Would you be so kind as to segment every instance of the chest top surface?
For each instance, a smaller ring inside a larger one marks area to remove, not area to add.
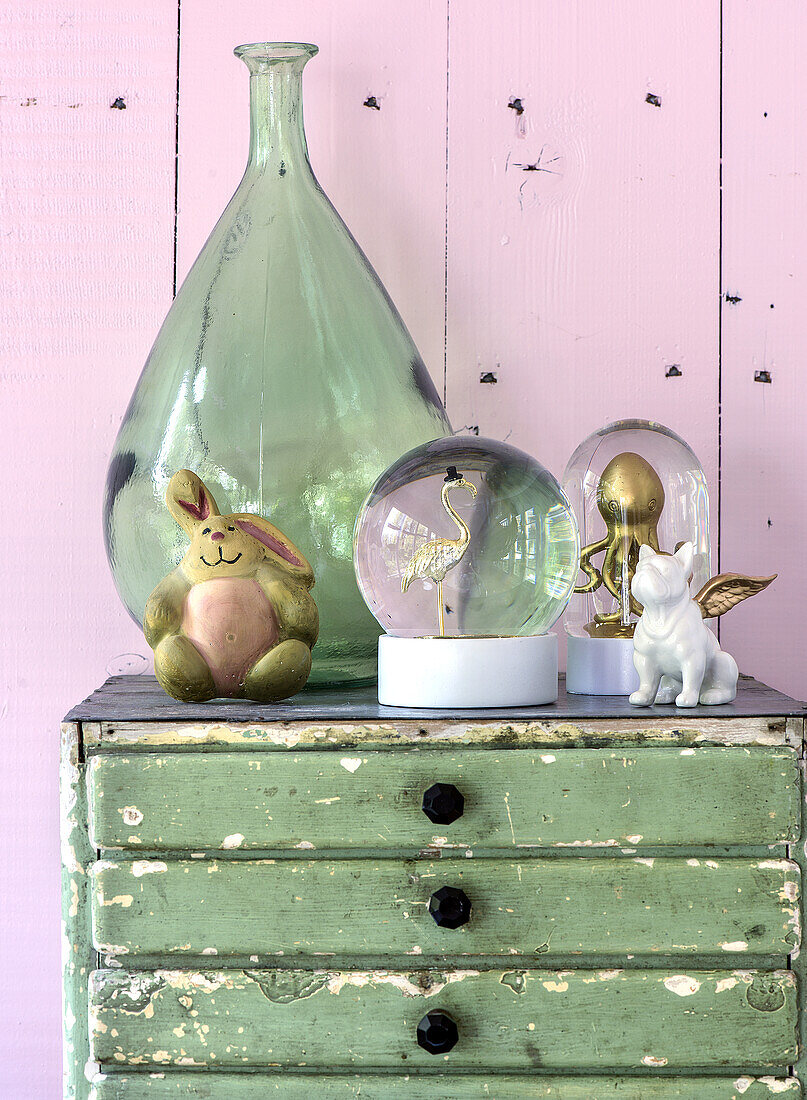
[[[374,684],[339,690],[306,689],[293,698],[278,703],[264,704],[238,699],[222,699],[196,704],[183,704],[164,693],[153,676],[113,676],[82,702],[71,709],[64,720],[75,722],[181,722],[262,723],[282,722],[383,722],[392,720],[441,721],[452,718],[474,721],[552,722],[598,720],[645,722],[655,720],[690,722],[716,719],[775,718],[803,719],[807,714],[807,705],[744,675],[740,678],[737,697],[731,704],[683,709],[671,705],[634,708],[624,697],[599,697],[568,694],[561,676],[557,702],[541,706],[486,709],[436,710],[380,706]]]

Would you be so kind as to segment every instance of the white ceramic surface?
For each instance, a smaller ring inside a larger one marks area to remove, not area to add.
[[[382,705],[457,709],[545,704],[555,702],[558,692],[558,641],[554,632],[537,636],[504,638],[464,637],[430,638],[406,638],[383,635],[379,638],[378,677],[378,700]]]
[[[592,638],[569,634],[567,638],[566,692],[573,694],[604,696],[626,696],[638,688],[639,678],[633,664],[633,639]]]
[[[635,665],[641,684],[630,696],[630,703],[639,706],[674,702],[679,707],[725,704],[736,697],[738,670],[734,657],[720,649],[717,638],[707,627],[698,604],[690,595],[688,579],[692,572],[693,544],[687,541],[674,555],[657,554],[648,546],[640,547],[638,564],[631,586],[632,593],[645,608],[636,626],[633,642]]]

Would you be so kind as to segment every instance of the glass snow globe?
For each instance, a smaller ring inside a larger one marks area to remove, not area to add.
[[[673,553],[682,542],[691,541],[695,549],[692,579],[695,591],[711,577],[708,492],[704,471],[692,449],[675,432],[653,421],[634,419],[615,422],[590,435],[574,452],[563,475],[563,488],[575,512],[581,538],[580,575],[565,617],[568,644],[566,688],[571,693],[597,695],[629,695],[639,684],[633,664],[633,631],[642,609],[630,590],[640,548],[645,543],[657,551]]]
[[[399,459],[375,482],[358,515],[354,535],[354,562],[360,593],[385,632],[379,640],[379,701],[385,705],[451,708],[527,705],[551,702],[557,698],[557,636],[548,631],[563,612],[574,588],[579,558],[579,540],[575,515],[556,479],[534,459],[510,445],[469,435],[439,439],[415,448]]]

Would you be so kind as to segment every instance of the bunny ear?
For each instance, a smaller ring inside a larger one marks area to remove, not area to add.
[[[214,498],[199,477],[193,472],[186,470],[179,470],[170,480],[166,493],[166,503],[171,514],[180,526],[191,536],[199,523],[209,518],[220,514]]]
[[[642,561],[649,557],[654,556],[655,552],[652,547],[647,544],[642,544],[639,549],[638,561]]]
[[[268,521],[256,515],[240,514],[232,517],[239,529],[259,542],[264,547],[267,560],[291,573],[309,589],[314,585],[313,569],[301,551],[276,527]]]

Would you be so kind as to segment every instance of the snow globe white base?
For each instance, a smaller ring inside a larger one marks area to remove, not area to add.
[[[554,632],[528,637],[428,637],[409,638],[383,635],[379,638],[378,663],[378,698],[382,705],[413,708],[460,709],[540,705],[555,702],[558,694],[558,641]]]
[[[569,634],[567,638],[567,658],[566,687],[567,693],[600,696],[628,696],[639,687],[639,678],[633,663],[633,638],[600,638],[584,637]]]

